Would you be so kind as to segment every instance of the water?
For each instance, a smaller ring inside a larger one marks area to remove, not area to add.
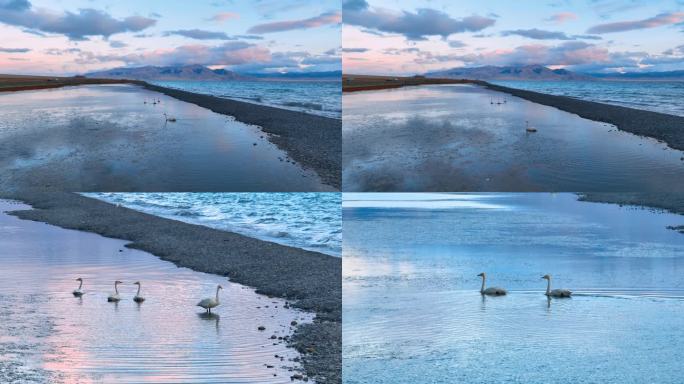
[[[341,86],[339,81],[154,81],[153,83],[161,86],[220,97],[298,111],[335,118],[341,118]]]
[[[684,235],[665,227],[684,223],[682,216],[614,205],[579,202],[574,194],[399,194],[381,195],[344,193],[343,316],[343,375],[346,383],[628,383],[680,383],[684,369],[682,365],[684,334]],[[573,298],[547,300],[543,294],[546,284],[539,276],[552,274],[554,287],[574,290]],[[488,284],[508,288],[509,296],[481,298],[478,272],[488,273]]]
[[[289,246],[340,256],[342,251],[341,194],[337,193],[85,193],[84,195],[155,215],[199,225],[203,225]]]
[[[662,143],[618,130],[613,126],[584,119],[572,114],[472,85],[434,85],[344,94],[343,141],[343,190],[352,192],[421,191],[656,191],[667,185],[673,190],[684,191],[684,152],[671,149]],[[526,121],[539,130],[535,133],[526,133]],[[491,100],[503,103],[491,105]]]
[[[0,305],[0,382],[42,382],[49,383],[100,382],[134,383],[147,382],[183,383],[290,383],[291,369],[301,369],[293,360],[299,356],[281,340],[271,340],[271,334],[280,337],[292,335],[291,321],[310,322],[314,315],[282,307],[285,301],[256,294],[254,290],[228,281],[222,277],[179,268],[148,253],[125,248],[123,241],[22,220],[0,213]],[[201,298],[214,296],[217,284],[222,284],[221,305],[213,310],[214,316],[205,316],[196,304]],[[106,302],[115,279],[123,281],[120,290],[123,300],[117,304]],[[131,283],[142,281],[142,294],[147,299],[141,306],[131,301],[137,287]],[[72,296],[71,291],[77,287],[76,277],[83,277],[85,294],[81,299]],[[0,212],[28,207],[1,201]],[[257,330],[260,325],[266,326],[265,332]]]
[[[3,176],[0,185],[9,189],[29,183],[34,188],[37,180],[43,186],[72,191],[203,191],[329,191],[334,189],[324,184],[315,172],[304,168],[290,159],[287,154],[269,141],[268,135],[259,128],[236,121],[231,117],[215,113],[207,109],[132,85],[93,85],[34,91],[14,92],[0,95],[0,168]],[[177,122],[166,122],[164,112],[176,118]],[[150,104],[155,99],[161,100],[161,104]]]
[[[573,97],[586,100],[663,113],[673,115],[684,116],[684,105],[681,101],[684,97],[684,81],[494,81],[493,83],[513,88],[523,89],[542,93]]]

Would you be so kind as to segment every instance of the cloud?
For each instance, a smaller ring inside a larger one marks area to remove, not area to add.
[[[617,22],[602,24],[591,27],[586,33],[599,34],[619,32],[642,29],[654,28],[661,26],[676,24],[684,22],[684,12],[665,12],[657,15],[653,17],[641,20]]]
[[[578,18],[578,17],[575,13],[569,12],[562,12],[550,16],[549,18],[545,19],[546,21],[551,22],[557,24],[561,24],[567,21],[574,20]]]
[[[239,14],[232,12],[220,12],[222,13],[218,13],[210,18],[206,19],[209,21],[220,22],[224,22],[228,20],[234,19],[238,19],[240,16]]]
[[[31,49],[25,48],[6,48],[0,47],[0,53],[25,53],[31,51]]]
[[[129,46],[125,43],[120,41],[109,40],[109,45],[113,48],[121,48]]]
[[[446,38],[451,34],[469,31],[479,31],[493,25],[497,21],[493,18],[474,15],[459,19],[455,19],[443,12],[428,8],[419,8],[414,12],[406,11],[398,12],[377,8],[371,9],[365,0],[348,0],[343,3],[345,24],[354,25],[383,32],[401,34],[409,40],[424,40],[429,36],[439,36]]]
[[[333,11],[329,12],[325,12],[318,16],[305,19],[297,20],[283,21],[261,24],[254,26],[248,30],[248,33],[261,34],[286,31],[300,29],[305,29],[318,27],[326,25],[339,24],[342,20],[342,15],[340,11]]]
[[[342,52],[347,53],[363,53],[369,51],[369,49],[367,48],[344,48],[343,47]]]
[[[524,37],[541,40],[571,40],[573,39],[562,32],[542,30],[534,28],[535,29],[526,29],[510,30],[501,32],[502,36],[518,35]]]
[[[145,29],[155,24],[157,20],[139,16],[131,16],[121,19],[117,19],[102,11],[91,9],[81,9],[76,12],[57,13],[44,9],[33,9],[27,0],[0,0],[0,22],[43,32],[61,34],[72,40],[85,40],[89,37],[100,36],[107,38],[112,35],[125,32],[137,32]]]
[[[226,33],[222,32],[209,31],[197,29],[191,29],[187,30],[178,30],[166,31],[163,36],[177,35],[193,39],[204,40],[235,40],[235,38],[229,37]]]
[[[463,41],[455,40],[452,40],[448,41],[449,46],[453,48],[461,48],[467,46],[467,44],[462,42]]]

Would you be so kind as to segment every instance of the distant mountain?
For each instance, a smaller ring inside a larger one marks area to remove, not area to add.
[[[676,70],[678,71],[655,72],[639,72],[617,73],[592,73],[587,75],[589,75],[596,78],[610,80],[633,80],[668,81],[675,80],[684,81],[684,70]]]
[[[522,66],[487,66],[468,68],[456,68],[445,70],[426,73],[425,77],[481,80],[574,80],[592,80],[592,77],[582,74],[576,73],[563,69],[552,70],[542,65],[526,65]]]
[[[247,80],[249,77],[224,69],[219,69],[213,70],[205,66],[199,65],[187,65],[185,66],[168,66],[164,67],[148,66],[132,68],[119,68],[103,71],[87,73],[85,77],[94,78],[126,79],[139,80],[181,81],[183,80],[206,81],[218,81]]]
[[[244,75],[254,78],[260,79],[277,80],[332,80],[341,81],[342,75],[342,71],[327,71],[323,72],[301,72],[279,73],[245,73]]]

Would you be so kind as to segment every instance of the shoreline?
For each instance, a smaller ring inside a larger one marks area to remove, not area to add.
[[[616,204],[621,206],[625,205],[648,209],[663,210],[667,212],[684,216],[684,193],[671,192],[653,193],[638,192],[630,193],[625,193],[619,192],[615,193],[605,192],[607,193],[597,192],[586,192],[582,193],[577,193],[578,201],[598,203]],[[668,228],[684,234],[684,224]]]
[[[299,326],[288,344],[300,353],[303,368],[310,378],[323,383],[340,383],[341,377],[341,258],[268,242],[229,232],[158,217],[82,196],[75,193],[60,192],[56,193],[34,193],[6,195],[1,197],[24,202],[33,209],[6,212],[21,219],[42,222],[64,228],[96,233],[105,237],[131,241],[126,247],[145,251],[181,267],[228,277],[233,282],[254,287],[257,293],[289,300],[292,306],[303,310],[315,312],[316,316],[313,323]]]
[[[136,83],[146,89],[164,94],[181,101],[197,105],[223,115],[233,116],[238,121],[246,124],[259,126],[263,131],[269,134],[269,140],[286,152],[298,163],[315,171],[323,182],[339,190],[341,189],[342,131],[342,120],[284,109],[206,95],[159,86],[144,82]]]

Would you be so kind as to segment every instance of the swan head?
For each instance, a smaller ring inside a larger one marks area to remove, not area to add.
[[[124,282],[117,280],[115,281],[115,285],[121,284]]]
[[[480,273],[476,276],[480,277],[484,277],[487,275],[483,272]]]
[[[136,285],[140,285],[140,282],[138,281],[137,280],[136,282],[132,284]]]
[[[79,277],[80,278],[76,278],[75,280],[81,282],[83,281],[83,279]]]
[[[541,277],[543,279],[550,280],[551,278],[551,276],[547,274]]]
[[[218,289],[222,289],[224,288],[220,285],[218,285],[217,287]]]

